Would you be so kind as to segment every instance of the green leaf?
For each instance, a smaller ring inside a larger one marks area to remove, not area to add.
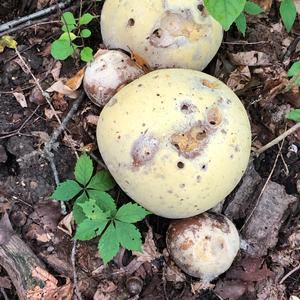
[[[143,220],[146,216],[150,214],[150,212],[149,212],[142,207],[137,204],[129,203],[128,203],[119,208],[115,217],[117,220],[128,223],[134,223]]]
[[[82,189],[79,184],[75,181],[71,180],[66,180],[58,185],[55,190],[53,194],[50,197],[53,199],[63,201],[67,201],[75,197]]]
[[[79,205],[89,200],[88,199],[86,192],[83,192],[80,196],[74,203],[72,211],[74,219],[75,219],[76,224],[78,224],[82,222],[82,221],[86,219],[86,217],[81,206]]]
[[[113,178],[108,171],[104,170],[97,172],[92,178],[87,187],[89,189],[94,189],[98,191],[107,191],[111,189],[115,186],[115,182]]]
[[[87,62],[91,61],[92,59],[93,61],[93,50],[89,47],[85,47],[81,50],[80,54],[81,60]]]
[[[78,182],[85,186],[88,183],[92,176],[93,172],[93,163],[90,157],[85,153],[79,157],[79,158],[76,163],[75,170],[75,177]]]
[[[102,211],[106,212],[110,211],[112,213],[109,215],[113,216],[116,212],[116,207],[114,199],[107,193],[94,190],[87,190],[87,192],[90,198],[95,199],[97,205]]]
[[[85,25],[89,23],[93,20],[94,16],[89,13],[86,13],[82,15],[79,21],[80,26],[81,25]]]
[[[91,219],[92,220],[107,220],[108,217],[107,214],[102,211],[98,205],[97,206],[96,200],[92,199],[88,199],[90,200],[83,202],[85,203],[80,203],[77,205],[81,206],[82,209],[87,218]]]
[[[244,13],[241,13],[237,19],[236,18],[235,23],[238,29],[243,35],[244,36],[245,36],[246,28],[247,27],[246,18]]]
[[[300,61],[294,63],[293,64],[288,71],[288,76],[291,77],[295,77],[292,79],[295,79],[294,84],[300,84]]]
[[[74,50],[70,43],[70,41],[66,40],[55,40],[51,45],[51,54],[55,59],[60,60],[64,60],[66,59],[73,54]]]
[[[64,24],[62,28],[63,31],[66,32],[70,32],[76,28],[76,21],[72,12],[66,12],[62,15],[61,20],[63,24]]]
[[[59,38],[59,40],[67,40],[69,42],[74,40],[78,37],[73,33],[71,32],[67,33],[69,32],[64,32]]]
[[[289,32],[290,32],[295,21],[297,12],[296,9],[296,7],[293,0],[283,0],[280,5],[280,14],[285,27],[288,33]]]
[[[243,10],[245,6],[246,0],[204,0],[204,3],[211,16],[215,18],[223,27],[226,31],[230,28],[231,24],[236,20]]]
[[[115,221],[116,231],[118,239],[121,245],[125,248],[129,250],[137,251],[141,251],[142,240],[141,239],[141,235],[138,229],[132,224],[122,222],[118,221]]]
[[[296,109],[292,110],[288,113],[287,118],[294,121],[299,122],[300,120],[300,109]]]
[[[247,1],[245,5],[244,10],[245,12],[251,15],[256,15],[263,12],[263,9],[257,4],[253,2],[249,1]]]
[[[105,264],[111,260],[118,252],[120,247],[119,244],[115,227],[114,227],[113,223],[111,223],[101,237],[99,241],[98,246],[99,252],[102,259]]]
[[[75,239],[84,241],[92,239],[97,236],[99,231],[103,231],[108,222],[108,220],[96,220],[84,219],[77,227],[76,232],[74,238]]]
[[[88,29],[83,29],[80,33],[81,37],[86,38],[90,37],[91,35],[91,31]]]

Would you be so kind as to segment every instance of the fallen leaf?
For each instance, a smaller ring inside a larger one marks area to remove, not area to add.
[[[52,75],[54,80],[57,81],[59,80],[59,77],[62,66],[62,63],[60,61],[56,61],[56,62],[52,70],[51,69],[51,73]]]
[[[21,107],[25,108],[28,107],[26,99],[23,93],[15,92],[13,94],[17,101],[21,106]]]
[[[245,282],[255,282],[262,281],[269,277],[271,277],[275,274],[273,272],[269,270],[267,266],[261,258],[249,257],[245,257],[240,261],[238,262],[229,269],[226,274],[226,278],[232,280],[241,280]]]
[[[216,285],[208,283],[206,283],[201,281],[198,281],[191,283],[191,290],[194,295],[204,290],[209,289],[215,288],[213,287]]]
[[[68,214],[59,222],[59,223],[57,227],[64,232],[70,236],[74,235],[73,234],[74,224],[74,220],[72,212]]]
[[[54,110],[46,108],[44,109],[44,113],[46,117],[46,118],[50,120],[51,119],[55,116],[55,114],[59,115],[63,113],[62,112],[57,110],[53,111]]]
[[[269,11],[272,5],[273,1],[274,0],[251,0],[256,3],[266,11]]]
[[[219,280],[216,285],[214,292],[223,299],[232,300],[236,300],[241,299],[241,298],[247,290],[248,288],[248,283],[246,283],[240,280],[229,280],[231,281],[225,280],[226,281]]]
[[[41,105],[46,103],[46,100],[41,90],[40,90],[37,86],[33,88],[29,97],[29,101],[38,105]]]
[[[272,300],[287,299],[286,293],[286,289],[285,285],[281,284],[275,283],[271,280],[266,280],[268,281],[265,281],[258,286],[257,297],[256,295],[256,300]]]
[[[52,237],[49,233],[48,233],[42,228],[37,224],[32,223],[31,225],[30,223],[28,230],[26,234],[26,238],[31,240],[35,240],[40,242],[42,243],[46,243],[50,241]]]
[[[30,133],[34,136],[39,138],[38,145],[39,148],[43,145],[50,141],[50,137],[47,132],[41,131],[33,131]]]
[[[16,49],[17,47],[17,43],[12,37],[8,35],[3,35],[5,36],[0,37],[0,53],[2,53],[4,51],[5,47],[13,49]]]
[[[117,295],[118,295],[117,289],[118,287],[111,281],[105,279],[101,281],[97,288],[97,290],[93,298],[93,300],[112,300],[117,299]]]
[[[137,256],[137,261],[142,262],[147,262],[151,263],[154,260],[161,257],[163,255],[157,251],[157,248],[153,239],[153,232],[151,227],[149,225],[148,231],[145,238],[145,241],[142,247],[142,252],[139,252],[133,251],[133,255]]]
[[[71,90],[76,91],[80,86],[82,82],[84,76],[85,68],[85,67],[81,69],[75,74],[75,75],[66,81],[66,86],[68,86]]]
[[[86,117],[87,123],[97,126],[98,120],[99,120],[99,116],[93,115],[89,115]]]
[[[246,51],[248,52],[230,53],[229,52],[229,57],[231,62],[236,65],[251,66],[266,66],[271,65],[268,55],[262,52],[256,51]]]
[[[237,91],[243,89],[247,83],[251,80],[251,75],[250,70],[248,66],[239,66],[231,73],[227,82],[227,84],[233,91]]]

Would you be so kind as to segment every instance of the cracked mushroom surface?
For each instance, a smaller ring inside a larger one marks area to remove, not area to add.
[[[106,0],[103,7],[101,15],[101,29],[103,40],[106,46],[110,48],[119,48],[130,51],[144,59],[153,69],[170,68],[186,68],[200,70],[204,69],[216,54],[221,44],[223,33],[221,25],[209,15],[204,6],[202,0],[130,0]]]
[[[213,213],[204,213],[197,216],[190,218],[173,221],[168,228],[166,239],[167,247],[170,254],[175,263],[186,273],[192,276],[200,278],[205,282],[209,282],[227,270],[231,265],[240,247],[240,240],[238,232],[235,226],[229,219],[222,215]]]
[[[196,215],[213,207],[231,192],[238,183],[246,169],[250,154],[251,136],[250,126],[246,111],[238,98],[224,83],[213,77],[198,71],[182,69],[166,69],[151,72],[135,80],[124,87],[111,99],[101,112],[97,127],[97,139],[100,152],[109,170],[121,188],[134,200],[155,214],[170,218],[182,218]]]
[[[104,106],[117,91],[119,88],[144,74],[143,70],[126,54],[117,50],[108,50],[100,49],[95,55],[94,60],[87,65],[83,81],[84,88],[88,96],[93,103],[99,106]]]

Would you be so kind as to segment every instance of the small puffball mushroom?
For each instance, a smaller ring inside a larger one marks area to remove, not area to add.
[[[250,126],[246,111],[238,98],[225,84],[213,77],[198,71],[182,69],[166,69],[151,72],[135,80],[124,87],[109,101],[102,111],[97,126],[97,139],[100,152],[109,170],[121,188],[134,200],[155,214],[170,218],[181,218],[193,216],[210,209],[225,198],[239,182],[247,166],[250,154],[251,136]]]
[[[127,55],[121,51],[113,50],[104,50],[100,49],[96,54],[93,61],[87,65],[83,81],[85,92],[93,103],[99,106],[104,106],[117,91],[122,86],[144,74],[143,70]]]
[[[227,270],[231,265],[240,247],[240,241],[238,232],[235,226],[229,219],[222,215],[213,213],[203,213],[203,214],[190,218],[173,221],[170,225],[168,229],[166,238],[167,248],[173,261],[186,273],[192,276],[200,278],[205,282],[209,282]]]
[[[132,0],[128,1],[112,0],[106,0],[103,7],[101,15],[101,29],[103,40],[106,46],[110,48],[120,48],[127,51],[131,51],[144,59],[153,69],[170,68],[186,68],[200,70],[204,69],[216,54],[221,44],[223,33],[221,25],[209,15],[203,4],[203,0],[154,0],[150,1]]]

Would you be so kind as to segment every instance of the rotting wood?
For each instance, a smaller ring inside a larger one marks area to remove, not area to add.
[[[20,300],[51,299],[46,296],[50,291],[52,295],[57,289],[57,280],[51,274],[47,272],[44,265],[33,252],[14,232],[12,228],[7,214],[5,214],[0,221],[0,265],[5,269],[14,285]],[[45,298],[39,298],[40,296]]]

